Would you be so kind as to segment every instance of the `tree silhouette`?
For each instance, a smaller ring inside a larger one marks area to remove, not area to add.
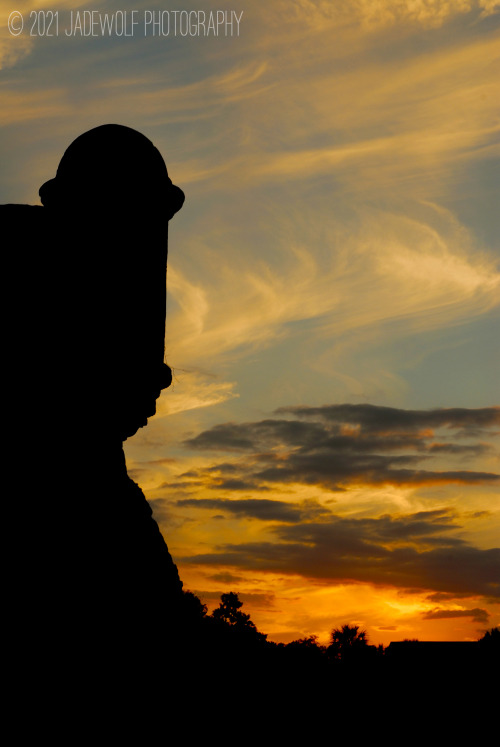
[[[492,653],[496,652],[497,657],[500,650],[500,627],[495,627],[490,630],[486,631],[484,635],[479,639],[479,643],[484,651],[488,651]]]
[[[350,626],[346,624],[340,628],[336,628],[331,631],[330,640],[331,642],[328,648],[328,653],[330,658],[343,661],[347,659],[354,658],[366,652],[368,645],[368,640],[366,630],[360,630],[358,626]]]
[[[323,648],[318,644],[318,635],[310,635],[303,638],[292,641],[287,644],[287,648],[291,650],[295,650],[299,649],[302,650],[306,649],[308,650],[319,649]]]
[[[221,595],[221,601],[219,607],[213,611],[211,618],[216,622],[227,626],[234,631],[263,642],[267,639],[267,635],[259,633],[255,625],[248,614],[241,611],[242,603],[239,599],[237,594],[233,592],[229,592]]]
[[[246,628],[257,629],[248,614],[241,612],[241,608],[243,604],[239,599],[237,594],[233,592],[229,592],[221,595],[221,601],[219,607],[213,611],[212,618],[217,621],[241,628]]]
[[[183,603],[185,614],[194,620],[199,620],[205,617],[207,613],[207,605],[202,603],[198,597],[192,592],[188,590],[183,590]]]
[[[295,665],[312,666],[317,665],[323,658],[326,648],[318,643],[318,636],[314,635],[310,635],[303,638],[292,641],[286,645],[286,653],[288,657]]]

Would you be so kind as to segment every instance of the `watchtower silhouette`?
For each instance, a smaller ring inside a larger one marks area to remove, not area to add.
[[[65,306],[71,310],[71,335],[79,340],[76,367],[84,378],[82,382],[88,416],[95,414],[111,433],[117,433],[122,440],[132,435],[155,411],[155,400],[171,381],[170,369],[164,364],[166,289],[165,279],[168,248],[168,222],[184,203],[184,193],[170,181],[163,158],[149,139],[133,129],[117,125],[103,125],[80,135],[65,151],[55,177],[41,186],[40,195],[50,223],[56,226],[59,235],[68,246],[60,248],[73,254],[73,273],[66,280]]]
[[[143,134],[122,125],[106,124],[82,134],[66,149],[54,177],[39,188],[43,206],[0,205],[4,248],[4,271],[13,292],[3,295],[4,343],[7,349],[5,418],[10,435],[4,518],[9,529],[5,547],[9,585],[7,600],[13,641],[21,641],[30,663],[49,650],[52,664],[77,656],[82,667],[86,658],[121,657],[125,640],[128,652],[138,652],[152,619],[173,620],[182,596],[182,583],[142,491],[127,475],[122,443],[153,416],[157,397],[171,382],[171,371],[164,361],[168,222],[184,203],[184,193],[171,182],[162,155]]]

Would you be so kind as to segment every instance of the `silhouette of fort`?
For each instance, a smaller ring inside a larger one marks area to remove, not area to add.
[[[156,399],[171,382],[171,371],[164,361],[168,222],[182,206],[185,194],[171,182],[161,154],[145,136],[127,127],[109,123],[82,134],[66,149],[54,177],[39,188],[42,206],[10,205],[0,206],[5,257],[3,307],[6,342],[5,430],[8,436],[6,505],[7,623],[14,656],[58,666],[108,662],[111,670],[119,660],[144,660],[145,638],[154,626],[178,627],[183,595],[178,573],[141,489],[127,476],[122,444],[154,415]]]

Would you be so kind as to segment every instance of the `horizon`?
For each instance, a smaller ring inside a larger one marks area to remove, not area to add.
[[[147,496],[185,586],[213,610],[223,592],[236,592],[259,630],[282,643],[315,634],[323,644],[332,628],[359,624],[374,646],[404,639],[466,641],[500,625],[500,394],[500,261],[498,200],[500,147],[498,53],[500,7],[491,0],[446,3],[354,0],[334,5],[317,0],[275,1],[259,9],[248,1],[217,6],[243,15],[230,33],[157,35],[139,24],[130,35],[65,35],[71,8],[99,12],[98,3],[55,0],[60,35],[29,36],[30,15],[41,3],[16,3],[26,25],[18,36],[7,32],[11,5],[2,1],[0,45],[2,68],[1,203],[39,204],[38,188],[54,176],[63,153],[78,134],[111,121],[131,127],[149,137],[165,159],[170,179],[187,194],[183,209],[170,221],[167,286],[166,360],[173,370],[173,384],[158,399],[156,416],[125,444],[128,471]],[[107,13],[136,10],[140,21],[160,3],[111,1]],[[199,14],[198,4],[188,1],[182,9]],[[72,407],[76,418],[80,399],[76,391]]]

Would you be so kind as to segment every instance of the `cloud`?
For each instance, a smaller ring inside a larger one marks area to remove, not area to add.
[[[464,617],[471,617],[474,622],[487,624],[490,616],[486,609],[475,608],[474,609],[450,610],[439,609],[428,611],[423,615],[423,619],[448,619]]]
[[[334,174],[336,182],[353,192],[379,194],[387,188],[404,189],[404,194],[427,199],[434,193],[441,195],[442,186],[447,184],[459,163],[498,155],[498,126],[494,102],[498,72],[494,62],[497,39],[485,32],[480,38],[462,35],[463,43],[457,46],[442,38],[443,43],[425,44],[420,52],[399,55],[398,64],[360,39],[339,36],[338,45],[333,48],[327,36],[304,35],[303,31],[297,43],[302,55],[285,43],[281,65],[275,61],[260,72],[260,89],[252,97],[240,102],[242,118],[251,125],[243,129],[245,142],[235,143],[237,156],[232,152],[221,175],[248,183],[288,183],[293,179],[310,179],[321,175]],[[263,53],[280,42],[275,37],[264,35]],[[276,133],[268,132],[271,122],[279,125]],[[259,136],[263,131],[268,135],[265,140]],[[260,104],[256,109],[254,97]]]
[[[0,71],[14,66],[23,58],[30,54],[33,46],[33,39],[29,37],[13,38],[9,33],[7,26],[7,15],[3,13],[0,16]]]
[[[298,0],[295,4],[295,16],[297,20],[319,30],[327,26],[338,27],[339,24],[357,23],[366,30],[372,32],[389,27],[413,24],[427,28],[437,28],[454,16],[474,13],[475,17],[486,17],[498,12],[500,8],[497,0],[415,0],[408,2],[401,0],[348,0],[342,3],[332,3],[327,0]]]
[[[236,384],[233,382],[221,381],[207,373],[197,370],[183,370],[173,367],[173,382],[171,387],[164,391],[157,402],[156,409],[157,417],[164,417],[191,410],[217,405],[239,396],[235,391]]]
[[[209,579],[225,584],[229,585],[245,581],[245,577],[242,575],[237,575],[227,572],[221,572],[208,576]]]
[[[0,119],[0,126],[11,125],[21,122],[25,123],[31,120],[35,121],[47,118],[57,118],[68,114],[68,106],[65,100],[65,91],[60,88],[46,88],[42,91],[34,91],[28,94],[14,91],[5,92],[4,99],[6,106],[2,108]]]
[[[296,523],[310,518],[315,515],[321,515],[327,513],[317,502],[306,502],[301,505],[268,499],[240,499],[236,500],[199,498],[197,499],[183,499],[175,501],[177,506],[201,509],[217,509],[237,516],[258,519],[264,521],[276,521],[288,523]]]
[[[104,78],[95,84],[95,95],[103,98],[102,109],[110,113],[123,112],[125,117],[131,98],[141,112],[141,116],[152,126],[167,122],[169,126],[176,124],[193,125],[219,118],[222,109],[232,109],[243,104],[246,100],[261,96],[270,85],[262,82],[267,66],[265,62],[252,62],[236,65],[227,72],[210,74],[210,67],[203,69],[201,74],[195,82],[183,83],[183,65],[170,69],[167,79],[164,72],[155,74],[150,68],[140,68],[132,74],[128,73],[126,78],[122,73]],[[187,152],[180,162],[172,164],[175,171],[180,168],[184,185],[224,175],[227,171],[228,165],[225,160],[217,162],[212,154],[220,149],[222,133],[215,132],[211,136],[207,134],[203,147],[203,158],[193,156],[199,148],[191,146],[191,152]],[[205,149],[211,143],[215,148]],[[179,143],[182,149],[182,137]]]
[[[37,35],[38,26],[35,22],[38,18],[31,15],[32,11],[41,11],[46,14],[47,6],[43,0],[16,0],[15,6],[0,8],[0,69],[13,67],[24,58],[33,52],[36,47],[37,42],[42,44],[51,38]],[[69,0],[54,0],[50,5],[50,9],[44,19],[40,19],[40,28],[55,37],[55,19],[49,14],[64,10],[75,9],[78,4]],[[8,20],[13,10],[23,14],[23,26],[21,27],[19,17],[13,19],[13,28],[22,28],[20,35],[14,35],[9,32]],[[95,0],[85,0],[85,8],[89,9],[96,4]],[[46,26],[42,21],[46,19]]]
[[[466,324],[487,315],[499,306],[500,275],[493,259],[475,250],[473,238],[449,215],[443,216],[435,207],[423,206],[419,218],[378,211],[361,210],[351,222],[342,221],[342,203],[337,211],[326,205],[305,203],[300,207],[300,218],[289,215],[288,209],[277,203],[272,215],[256,206],[257,195],[245,193],[246,214],[231,196],[208,206],[218,219],[218,230],[199,222],[188,226],[189,256],[171,260],[168,283],[169,305],[167,325],[168,357],[183,369],[206,367],[221,369],[261,350],[270,350],[296,337],[308,353],[296,363],[306,370],[319,366],[319,361],[330,353],[326,366],[334,374],[343,370],[353,355],[369,352],[376,341],[379,349],[385,339],[406,341],[410,334],[417,342],[412,355],[422,355],[422,346],[416,335]],[[259,230],[249,226],[249,212],[259,214]],[[356,365],[354,375],[366,378],[373,373]],[[229,226],[219,239],[220,225]]]
[[[500,549],[481,550],[456,537],[446,535],[457,527],[446,512],[432,512],[401,517],[382,516],[374,519],[355,519],[332,515],[327,521],[279,526],[272,530],[276,540],[235,544],[229,543],[219,547],[213,552],[188,556],[181,559],[184,563],[298,575],[326,583],[346,583],[361,582],[417,590],[424,590],[500,598]]]
[[[186,441],[185,445],[195,450],[248,454],[232,464],[232,489],[237,489],[240,480],[242,489],[276,483],[301,483],[305,485],[317,485],[333,490],[357,484],[376,486],[386,484],[410,486],[497,483],[500,479],[498,473],[463,469],[463,457],[490,452],[489,444],[482,443],[455,444],[453,439],[474,439],[480,436],[494,436],[492,429],[500,425],[500,407],[473,409],[457,408],[416,411],[364,404],[358,405],[347,404],[316,407],[281,407],[275,414],[294,416],[294,419],[268,419],[251,423],[228,423],[217,425]],[[459,461],[456,467],[443,470],[421,467],[422,461],[430,466],[436,455],[447,459],[451,466],[456,457]],[[218,465],[212,465],[206,481],[224,488],[224,475],[217,480]],[[439,430],[439,441],[434,439]]]
[[[472,409],[468,408],[443,408],[428,410],[410,410],[366,404],[344,404],[340,405],[327,405],[320,407],[297,406],[277,408],[276,414],[287,414],[306,419],[318,420],[340,425],[358,427],[364,433],[382,435],[386,437],[392,434],[400,434],[410,433],[421,439],[427,439],[434,434],[428,429],[444,428],[457,431],[464,436],[468,434],[475,436],[493,426],[500,426],[500,407],[493,407]],[[352,435],[356,436],[357,432],[353,430]]]
[[[460,593],[456,592],[452,594],[453,593],[447,592],[435,592],[427,596],[425,601],[436,603],[451,603],[458,598],[469,596],[465,592]]]

